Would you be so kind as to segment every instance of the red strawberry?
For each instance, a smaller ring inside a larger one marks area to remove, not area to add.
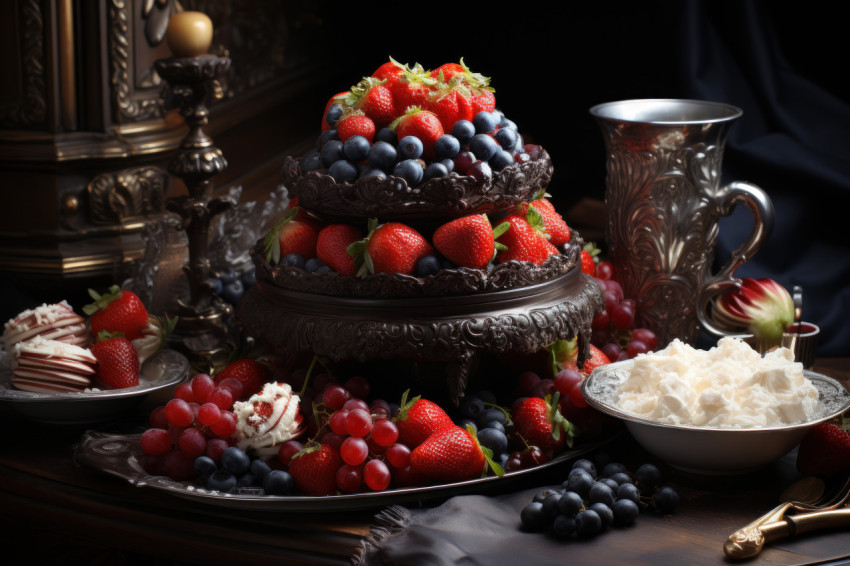
[[[499,252],[497,259],[501,263],[513,260],[520,261],[528,261],[539,265],[552,255],[559,253],[557,249],[547,239],[540,215],[534,207],[528,207],[527,215],[511,214],[504,219],[510,223],[510,227],[496,240],[508,249]]]
[[[462,74],[468,71],[462,64],[456,63],[446,63],[431,71],[430,76],[433,78],[441,78],[446,82],[450,81],[455,75]]]
[[[525,441],[529,446],[536,446],[545,451],[560,451],[566,445],[572,446],[572,440],[574,433],[572,424],[563,417],[558,408],[558,399],[560,394],[556,392],[554,399],[543,399],[539,397],[529,397],[518,403],[512,411],[512,420],[516,431]]]
[[[312,440],[304,449],[294,455],[289,466],[289,472],[299,490],[309,495],[323,496],[337,493],[336,472],[344,464],[338,451],[328,444],[320,444]]]
[[[427,96],[424,108],[437,116],[444,132],[450,132],[455,123],[460,120],[472,121],[474,117],[470,100],[470,91],[463,85],[462,81],[453,80],[447,83],[442,83]]]
[[[468,480],[481,476],[485,471],[489,460],[476,438],[471,432],[455,425],[452,425],[431,435],[410,453],[410,465],[413,470],[433,480],[441,482],[451,482]]]
[[[98,382],[110,389],[121,389],[135,386],[139,384],[139,361],[137,352],[129,340],[125,337],[111,335],[105,332],[100,334],[101,340],[94,344],[90,348],[92,355],[97,359],[97,363],[95,376]]]
[[[92,334],[96,337],[103,331],[110,333],[121,333],[130,341],[140,338],[149,324],[149,315],[144,305],[137,295],[130,291],[122,291],[119,286],[113,285],[106,294],[102,295],[89,288],[89,295],[94,299],[94,303],[84,306],[83,311],[90,316],[90,325]]]
[[[270,230],[265,239],[266,258],[269,263],[276,264],[284,256],[291,253],[298,254],[308,259],[316,257],[316,245],[320,227],[314,222],[306,218],[300,207],[289,208],[282,219]]]
[[[611,363],[610,359],[602,351],[592,344],[590,345],[589,356],[584,362],[584,365],[579,369],[577,365],[577,358],[578,352],[576,338],[569,341],[557,341],[562,347],[556,348],[557,356],[557,361],[562,369],[571,369],[580,372],[587,377],[597,367]]]
[[[391,88],[393,84],[404,72],[405,66],[391,58],[388,62],[382,64],[371,76],[375,78],[386,81],[386,86]]]
[[[427,161],[433,160],[434,156],[434,144],[438,138],[444,134],[444,131],[441,123],[439,117],[432,112],[424,110],[417,106],[409,109],[404,115],[400,117],[392,124],[391,128],[395,130],[399,140],[407,136],[413,136],[419,138],[423,146],[423,158]]]
[[[418,62],[412,69],[405,65],[402,72],[391,86],[396,115],[401,115],[407,112],[410,107],[422,107],[432,86],[436,85],[437,79],[431,78]]]
[[[502,223],[494,230],[485,214],[475,214],[456,219],[440,226],[433,234],[433,244],[438,251],[456,265],[476,269],[482,269],[489,264],[493,257],[496,249],[495,239],[511,226],[507,223]]]
[[[541,215],[546,231],[550,237],[549,242],[555,246],[560,246],[570,241],[571,235],[570,229],[559,213],[555,209],[551,202],[545,198],[540,198],[534,200],[530,203]]]
[[[335,103],[339,103],[343,100],[341,99],[350,93],[347,91],[337,93],[337,94],[330,98],[326,104],[322,117],[321,130],[323,131],[331,129],[331,127],[328,123],[326,117],[327,117],[327,113],[331,106]]]
[[[850,472],[850,434],[837,424],[833,423],[821,423],[811,429],[803,439],[798,450],[796,465],[799,472],[806,476],[815,476],[823,478],[829,478]]]
[[[596,266],[595,262],[589,252],[585,250],[581,250],[580,254],[581,266],[582,272],[588,275],[595,276],[596,274]]]
[[[397,273],[412,275],[419,260],[425,256],[433,253],[433,248],[421,234],[412,228],[402,223],[394,222],[378,225],[376,219],[369,219],[369,233],[365,239],[354,243],[348,248],[348,253],[354,257],[357,268],[357,277],[365,277],[370,274],[381,273]]]
[[[345,106],[355,108],[361,111],[374,122],[376,130],[389,125],[396,117],[391,90],[383,80],[372,77],[366,77],[351,89],[350,93],[344,97]]]
[[[318,233],[316,248],[318,259],[335,271],[348,276],[354,276],[356,271],[354,260],[347,252],[347,248],[353,243],[363,239],[362,231],[353,226],[344,224],[333,224],[325,227]]]
[[[214,380],[216,384],[227,378],[233,378],[239,381],[243,384],[243,390],[240,398],[244,400],[261,391],[264,385],[273,379],[267,367],[263,365],[251,358],[243,358],[232,362],[215,375]]]
[[[496,105],[496,100],[492,88],[488,87],[474,90],[471,99],[473,114],[474,115],[481,111],[494,112]]]
[[[337,130],[339,139],[344,142],[351,137],[357,135],[362,136],[368,140],[371,145],[376,131],[375,123],[360,110],[346,110],[337,124]]]
[[[441,430],[455,426],[451,418],[439,405],[418,396],[409,401],[407,399],[409,391],[405,391],[401,400],[400,407],[393,418],[399,430],[399,441],[412,449],[419,445],[433,434]]]

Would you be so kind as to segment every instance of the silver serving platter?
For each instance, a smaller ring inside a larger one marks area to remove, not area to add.
[[[531,468],[510,472],[501,477],[491,476],[446,484],[394,489],[378,492],[363,492],[325,496],[292,495],[288,496],[266,495],[258,488],[247,488],[238,493],[226,493],[208,490],[188,482],[179,482],[168,477],[151,475],[144,470],[140,460],[143,456],[139,443],[140,435],[118,435],[88,430],[75,447],[74,458],[76,462],[124,479],[138,487],[147,487],[196,502],[238,509],[266,511],[312,511],[321,512],[339,510],[372,509],[389,505],[447,498],[459,494],[501,487],[506,483],[576,459],[591,452],[616,437],[616,433],[594,443],[583,443],[558,455],[547,463]]]
[[[635,440],[648,451],[674,467],[694,473],[717,475],[729,475],[749,472],[773,462],[793,449],[813,426],[838,416],[850,408],[850,394],[841,383],[827,376],[803,369],[803,375],[814,384],[820,394],[817,412],[807,421],[793,424],[759,428],[742,428],[677,425],[658,422],[624,411],[617,406],[619,384],[628,377],[634,362],[628,360],[598,367],[582,385],[582,393],[589,404],[598,410],[623,421]]]
[[[120,415],[131,409],[150,393],[179,383],[188,377],[190,365],[185,356],[173,350],[166,349],[159,352],[145,362],[141,367],[139,385],[125,389],[84,392],[34,393],[15,389],[10,383],[12,375],[8,362],[0,369],[0,411],[7,413],[11,412],[37,422],[60,424],[79,424],[100,422]]]

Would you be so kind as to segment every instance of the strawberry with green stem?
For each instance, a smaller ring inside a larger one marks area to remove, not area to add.
[[[445,133],[439,117],[435,114],[427,110],[423,110],[421,106],[412,106],[391,124],[390,128],[395,131],[399,140],[409,136],[417,137],[422,143],[423,149],[422,157],[427,161],[432,161],[434,157],[434,143]]]
[[[432,240],[435,248],[444,256],[458,266],[476,269],[483,269],[491,262],[497,250],[506,249],[502,243],[497,244],[495,240],[505,232],[511,225],[505,221],[494,228],[485,214],[476,214],[459,218],[442,225],[435,231]]]
[[[571,369],[579,372],[586,376],[590,375],[595,368],[612,363],[607,355],[594,345],[589,344],[589,356],[584,362],[581,368],[578,367],[578,352],[577,337],[570,340],[557,340],[554,344],[549,347],[553,362],[553,375],[564,369]]]
[[[399,441],[411,448],[418,446],[433,434],[443,429],[455,426],[450,416],[438,405],[420,396],[408,399],[410,391],[407,390],[403,393],[399,408],[393,418],[399,430]]]
[[[111,333],[120,333],[129,340],[134,340],[142,337],[144,330],[149,326],[149,315],[146,308],[140,298],[133,291],[123,290],[117,285],[112,285],[107,292],[101,295],[92,289],[88,291],[94,302],[83,307],[83,312],[90,317],[89,321],[92,335],[97,336],[104,331]]]
[[[557,249],[549,242],[541,214],[533,207],[528,207],[524,215],[520,212],[506,216],[504,220],[510,223],[510,227],[496,240],[508,249],[499,252],[497,260],[500,264],[511,260],[532,262],[539,265],[552,255],[559,253]]]
[[[98,335],[98,341],[90,347],[91,353],[97,360],[95,377],[97,381],[110,389],[122,389],[139,385],[139,361],[137,351],[125,336],[102,331]]]
[[[289,472],[299,490],[305,494],[319,496],[333,495],[337,492],[336,473],[343,463],[338,450],[327,444],[323,444],[310,440],[304,448],[293,456],[289,466]]]
[[[539,397],[529,397],[519,402],[512,411],[512,418],[514,429],[524,440],[529,446],[536,446],[545,451],[560,451],[566,446],[572,447],[575,432],[572,424],[560,413],[558,402],[561,394],[556,392],[554,396],[548,396],[544,399]]]
[[[389,125],[396,117],[392,93],[385,80],[378,79],[373,77],[366,77],[350,89],[349,93],[341,98],[345,107],[354,108],[363,112],[365,116],[371,119],[376,129],[380,129]]]
[[[266,259],[271,265],[276,265],[283,256],[293,253],[298,254],[307,259],[316,257],[316,246],[319,229],[318,225],[302,216],[300,207],[288,208],[284,215],[265,236],[264,247]]]
[[[422,107],[432,87],[437,84],[437,79],[434,78],[417,62],[413,67],[406,65],[391,86],[396,115],[405,114],[410,107]]]
[[[567,224],[559,213],[555,209],[551,202],[547,197],[550,195],[544,193],[540,193],[529,203],[531,207],[535,208],[540,214],[550,241],[556,247],[561,246],[569,242],[571,238],[571,233]]]
[[[347,250],[348,254],[352,256],[357,267],[356,275],[362,278],[371,274],[382,273],[396,273],[412,275],[417,262],[422,258],[433,253],[433,248],[423,236],[413,228],[398,222],[392,222],[378,225],[377,219],[371,218],[368,224],[368,235],[363,239],[350,245]]]
[[[337,131],[339,140],[344,142],[350,138],[358,135],[363,137],[371,144],[374,138],[376,131],[376,126],[374,121],[370,118],[361,110],[354,108],[344,110],[343,114],[337,124]]]
[[[429,94],[423,107],[437,116],[444,132],[450,132],[457,121],[461,120],[472,121],[474,116],[470,100],[471,92],[459,76],[447,82],[439,82]]]
[[[435,481],[450,482],[462,481],[486,476],[491,469],[495,475],[502,476],[505,472],[500,465],[493,460],[492,451],[480,445],[471,426],[464,428],[453,425],[434,433],[410,452],[410,465],[413,470]]]
[[[316,251],[318,259],[335,271],[348,276],[355,276],[356,269],[353,257],[347,253],[348,246],[363,239],[363,234],[361,230],[351,225],[343,224],[331,224],[321,229],[317,237]]]

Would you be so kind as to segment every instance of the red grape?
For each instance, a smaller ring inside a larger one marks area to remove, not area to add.
[[[352,376],[345,382],[344,387],[350,392],[353,397],[360,399],[365,399],[369,396],[370,390],[370,384],[363,376]]]
[[[234,399],[237,399],[229,388],[219,385],[210,392],[206,401],[214,404],[224,411],[229,410],[233,405]]]
[[[637,340],[631,340],[626,347],[626,351],[629,358],[633,358],[642,353],[647,353],[649,349],[646,344],[641,341]]]
[[[570,393],[570,400],[573,405],[578,408],[584,408],[588,406],[588,404],[581,392],[581,384],[579,383],[574,386]]]
[[[209,457],[218,464],[220,464],[222,453],[229,447],[229,443],[225,439],[219,438],[212,438],[207,441],[207,445],[205,455]]]
[[[581,373],[577,371],[569,369],[564,369],[557,373],[554,378],[554,385],[557,391],[560,393],[561,397],[565,397],[569,395],[572,389],[577,383],[581,383],[583,377]]]
[[[605,280],[609,280],[613,278],[614,273],[614,269],[612,264],[609,261],[603,260],[597,264],[597,272],[596,276],[600,279]]]
[[[330,409],[335,411],[343,407],[343,406],[351,397],[350,393],[340,385],[334,384],[329,384],[322,394],[323,403]]]
[[[595,330],[602,330],[607,329],[610,322],[610,313],[606,310],[602,310],[604,311],[597,312],[594,316],[591,327]]]
[[[321,436],[320,442],[323,444],[327,444],[333,447],[334,449],[339,450],[344,441],[348,438],[344,436],[331,431],[328,431]]]
[[[532,389],[530,396],[543,398],[554,393],[555,389],[554,380],[547,378],[545,379],[541,379]]]
[[[192,389],[196,402],[201,403],[205,402],[210,392],[215,388],[215,384],[212,378],[207,374],[198,374],[192,379],[191,383]]]
[[[175,388],[174,395],[175,398],[183,400],[187,402],[194,402],[195,399],[191,384],[188,382],[181,383]]]
[[[352,399],[347,400],[345,404],[343,405],[343,409],[350,411],[354,409],[361,409],[370,412],[369,406],[366,402],[361,399],[356,399],[352,398]]]
[[[166,418],[170,424],[180,427],[185,427],[190,425],[194,419],[194,415],[191,406],[184,399],[174,398],[167,403],[164,410]]]
[[[187,428],[181,435],[178,443],[181,451],[188,456],[194,459],[204,454],[207,444],[207,439],[203,432],[196,428]]]
[[[208,426],[217,421],[221,415],[221,409],[213,403],[207,402],[200,406],[197,416],[198,422],[204,425]]]
[[[217,387],[224,388],[230,391],[232,399],[240,399],[244,390],[244,386],[242,382],[235,378],[227,377],[217,383]],[[229,409],[231,407],[222,407],[225,409]]]
[[[337,469],[336,474],[336,482],[337,486],[341,491],[348,492],[354,492],[360,489],[362,482],[362,466],[358,465],[352,465],[346,464]]]
[[[622,350],[618,344],[613,342],[609,342],[604,345],[601,349],[604,354],[611,360],[616,360]]]
[[[383,461],[374,459],[367,461],[363,469],[363,479],[367,486],[374,491],[382,491],[388,487],[391,479],[391,475],[389,469]]]
[[[372,425],[371,414],[367,411],[359,408],[349,411],[346,417],[346,427],[348,435],[362,437],[371,431]]]
[[[191,457],[178,450],[173,450],[165,456],[162,466],[162,473],[167,476],[175,480],[179,481],[192,480],[197,474],[194,468],[194,458]]]
[[[367,443],[363,438],[357,437],[349,437],[344,440],[339,448],[340,455],[343,461],[348,464],[354,466],[362,464],[366,460],[369,451]]]
[[[375,421],[372,428],[371,436],[379,446],[387,447],[395,443],[399,435],[399,431],[395,423],[391,420],[384,418]]]
[[[338,434],[343,435],[347,434],[346,423],[346,419],[348,412],[344,409],[342,409],[334,412],[331,416],[328,423],[332,431]]]
[[[225,410],[221,412],[220,418],[214,423],[209,426],[210,430],[216,435],[222,438],[227,438],[235,433],[237,425],[237,418],[235,414],[229,411]]]
[[[401,469],[406,468],[409,464],[411,449],[407,446],[400,443],[395,443],[386,448],[386,458],[394,468]]]
[[[149,423],[152,428],[158,428],[165,429],[168,427],[168,423],[167,419],[165,415],[165,405],[154,407],[149,416]]]
[[[653,350],[657,347],[658,343],[657,337],[653,331],[645,328],[638,328],[633,330],[632,335],[632,339],[641,341],[647,346],[649,350]]]
[[[281,445],[278,451],[278,460],[283,464],[287,466],[291,463],[292,457],[304,448],[303,444],[294,440],[289,440]]]
[[[140,438],[140,444],[142,449],[146,454],[153,455],[164,455],[171,451],[172,447],[172,442],[167,430],[160,428],[152,428],[145,431]]]
[[[624,303],[619,304],[611,312],[611,322],[615,329],[620,330],[627,330],[633,326],[635,314],[633,309]]]

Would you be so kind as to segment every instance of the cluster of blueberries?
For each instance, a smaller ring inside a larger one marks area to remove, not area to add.
[[[679,495],[671,486],[661,486],[661,471],[653,464],[642,464],[632,475],[623,464],[612,462],[605,464],[598,476],[596,464],[586,458],[574,462],[567,479],[557,488],[548,488],[537,493],[531,502],[522,509],[520,515],[523,529],[532,532],[549,532],[557,538],[566,539],[575,534],[580,537],[593,537],[611,526],[630,526],[638,519],[641,506],[650,506],[663,515],[674,513],[679,501]]]
[[[245,452],[237,447],[228,447],[221,455],[221,466],[217,465],[213,459],[206,455],[197,457],[194,462],[194,469],[204,480],[207,489],[226,493],[235,492],[241,489],[252,489],[262,488],[266,495],[287,495],[293,492],[294,486],[294,481],[291,475],[283,470],[274,470],[265,462],[259,459],[253,459]]]
[[[504,468],[509,458],[509,441],[506,430],[507,418],[506,412],[499,408],[492,406],[497,404],[496,396],[491,391],[483,390],[466,396],[459,408],[459,419],[457,424],[465,429],[468,424],[475,430],[479,443],[492,451],[494,460]]]
[[[335,125],[339,113],[333,111],[334,104],[326,115],[331,128],[320,135],[317,148],[307,152],[300,160],[301,172],[327,169],[329,175],[338,183],[355,181],[359,178],[373,177],[383,179],[390,175],[403,178],[411,188],[431,179],[445,176],[454,171],[462,175],[470,175],[477,178],[492,179],[492,173],[523,159],[524,145],[515,123],[505,117],[501,111],[480,112],[471,120],[458,120],[450,132],[444,134],[434,142],[435,161],[426,164],[423,158],[423,142],[417,137],[409,135],[399,140],[392,128],[386,127],[378,131],[372,143],[360,135],[352,136],[344,142],[339,139]]]
[[[444,269],[455,269],[457,266],[437,252],[424,256],[416,264],[413,275],[417,277],[426,277],[430,275],[434,275]],[[331,267],[327,265],[318,258],[308,258],[296,253],[291,253],[283,256],[278,264],[284,266],[296,267],[311,273],[321,274],[333,271]],[[492,269],[492,263],[487,269]]]
[[[245,270],[240,272],[230,271],[222,272],[208,280],[215,293],[227,302],[235,306],[246,290],[252,287],[256,282],[256,275],[254,265]]]

